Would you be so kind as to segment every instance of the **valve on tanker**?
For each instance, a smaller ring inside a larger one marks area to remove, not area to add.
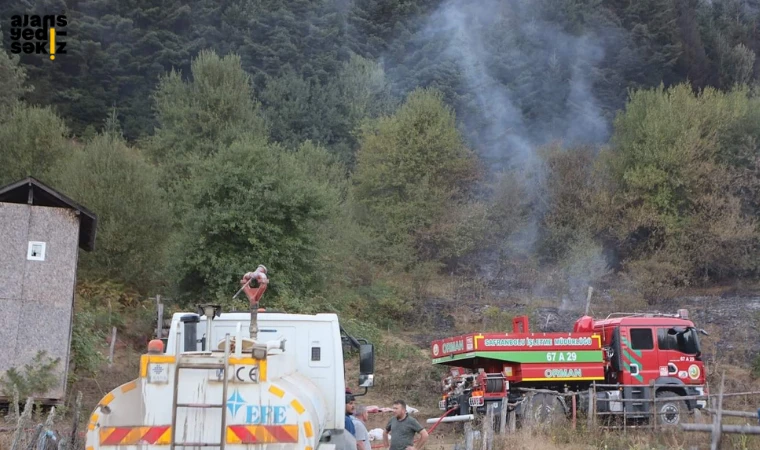
[[[240,281],[241,287],[233,297],[234,300],[241,292],[245,293],[249,300],[249,310],[251,315],[249,331],[250,337],[254,342],[251,352],[252,356],[257,359],[265,359],[267,354],[267,345],[258,343],[257,340],[258,330],[257,315],[259,311],[259,301],[268,287],[267,268],[260,264],[255,271],[245,273]],[[251,287],[250,283],[254,281],[258,281],[258,287]]]

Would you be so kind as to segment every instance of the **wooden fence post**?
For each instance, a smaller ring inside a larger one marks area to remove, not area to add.
[[[161,296],[157,294],[156,296],[157,308],[157,322],[156,335],[156,339],[162,339],[163,319],[163,303],[161,303]]]
[[[725,371],[723,371],[721,380],[721,384],[719,392],[718,401],[717,411],[714,418],[712,434],[711,450],[718,450],[720,446],[722,426],[722,405],[724,388],[725,376]]]
[[[490,450],[490,436],[494,426],[493,421],[494,416],[493,413],[492,403],[486,403],[486,416],[483,421],[481,433],[481,450]]]
[[[722,424],[722,420],[723,416],[741,417],[756,420],[759,412],[723,410],[723,399],[729,397],[751,395],[759,395],[759,391],[732,393],[725,393],[725,370],[721,376],[721,382],[718,395],[708,395],[708,407],[704,409],[705,412],[713,415],[712,419],[712,423],[682,423],[680,426],[682,430],[692,432],[704,432],[710,434],[711,446],[711,450],[717,450],[720,446],[722,438],[722,434],[760,435],[760,426],[755,426],[747,424],[743,425],[734,425]],[[717,407],[713,398],[717,396]]]
[[[33,401],[32,397],[28,397],[25,406],[24,410],[18,418],[17,426],[15,431],[12,445],[11,450],[20,450],[22,441],[21,437],[24,433],[24,429],[26,425],[27,420],[31,419],[33,406]]]
[[[76,450],[78,442],[76,431],[77,433],[77,428],[81,414],[82,400],[82,393],[80,390],[77,394],[74,413],[73,415],[72,426],[70,436],[70,443],[69,447],[73,450]]]
[[[473,450],[473,435],[472,424],[468,421],[464,423],[465,439],[465,449],[468,450]]]
[[[116,327],[112,327],[112,335],[109,353],[109,366],[113,365],[114,360],[115,342],[116,344],[117,329]]]
[[[506,422],[508,406],[508,401],[507,397],[503,398],[501,403],[500,418],[499,422],[500,426],[499,434],[504,435],[506,428]]]
[[[576,425],[577,407],[576,395],[574,392],[571,397],[572,397],[572,429],[574,430],[576,429]]]

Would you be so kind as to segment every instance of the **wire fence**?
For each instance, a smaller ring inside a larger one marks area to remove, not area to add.
[[[618,429],[624,432],[628,429],[650,429],[653,433],[663,428],[678,429],[687,432],[705,432],[711,434],[711,450],[720,449],[721,433],[733,433],[755,435],[760,434],[760,408],[752,411],[723,410],[723,399],[733,397],[760,397],[760,391],[724,393],[724,379],[722,379],[719,394],[710,394],[708,384],[688,387],[700,387],[705,394],[683,395],[685,386],[668,384],[632,385],[604,384],[593,383],[586,391],[560,392],[543,389],[517,388],[525,394],[519,401],[509,402],[504,398],[499,408],[493,401],[486,405],[486,413],[477,415],[475,421],[464,423],[465,440],[463,448],[467,450],[492,450],[494,435],[515,433],[518,423],[520,427],[552,426],[551,417],[544,416],[533,418],[524,416],[537,413],[541,406],[551,405],[549,415],[554,414],[564,420],[571,417],[571,428],[576,429],[579,418],[585,418],[587,429]],[[759,425],[738,425],[721,423],[724,417],[748,419]],[[634,389],[638,395],[634,399],[629,395]],[[692,402],[692,409],[685,402]],[[703,403],[699,407],[695,407],[697,402]],[[609,407],[600,407],[605,402]],[[608,393],[618,391],[613,396]],[[521,415],[516,413],[521,408]],[[661,393],[670,392],[677,395]],[[596,395],[605,392],[609,394]]]
[[[24,408],[20,410],[18,393],[15,389],[13,401],[9,406],[9,411],[5,421],[16,422],[13,427],[4,427],[1,431],[8,432],[13,431],[10,443],[9,450],[79,450],[84,447],[84,442],[78,431],[78,426],[80,418],[82,401],[82,392],[78,393],[71,420],[71,427],[65,432],[60,431],[62,427],[60,423],[56,425],[56,407],[51,407],[44,422],[35,423],[33,416],[35,405],[32,398],[27,398]]]

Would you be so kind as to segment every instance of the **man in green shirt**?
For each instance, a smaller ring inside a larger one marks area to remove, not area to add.
[[[408,415],[406,403],[402,400],[396,400],[393,405],[393,413],[394,415],[388,423],[383,434],[384,445],[388,448],[389,444],[388,434],[391,438],[390,450],[421,450],[425,444],[428,438],[427,430],[422,427],[417,420]],[[420,434],[420,440],[416,447],[414,444],[414,436],[419,432]]]

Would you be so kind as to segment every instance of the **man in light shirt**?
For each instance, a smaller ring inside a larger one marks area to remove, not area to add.
[[[362,405],[357,405],[352,419],[354,424],[356,433],[355,434],[357,445],[357,450],[371,450],[370,440],[368,431],[366,427],[366,423],[368,419],[368,413],[366,407]]]

